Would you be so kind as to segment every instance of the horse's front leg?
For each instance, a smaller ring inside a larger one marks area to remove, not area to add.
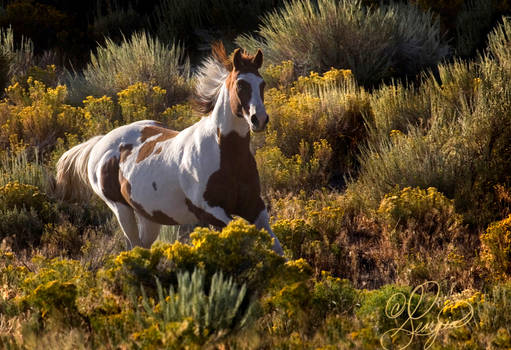
[[[257,218],[254,222],[254,226],[255,225],[257,229],[264,229],[270,234],[273,239],[273,244],[272,249],[278,254],[282,256],[284,255],[283,250],[278,239],[273,232],[270,226],[269,221],[269,216],[267,211],[265,207],[259,214]]]

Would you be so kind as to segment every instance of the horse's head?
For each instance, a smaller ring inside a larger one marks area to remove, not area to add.
[[[232,56],[232,62],[229,66],[230,73],[226,81],[226,86],[229,92],[230,104],[232,112],[236,117],[244,118],[252,131],[256,132],[264,130],[269,120],[264,104],[264,91],[265,83],[258,71],[262,64],[263,60],[263,54],[259,49],[254,57],[241,52],[240,49],[236,49]]]

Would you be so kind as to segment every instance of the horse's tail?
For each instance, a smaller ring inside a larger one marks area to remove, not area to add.
[[[70,200],[82,200],[89,199],[92,194],[91,188],[88,177],[88,163],[91,151],[94,146],[103,136],[95,136],[87,141],[75,146],[67,151],[61,156],[56,165],[56,195],[60,198]]]

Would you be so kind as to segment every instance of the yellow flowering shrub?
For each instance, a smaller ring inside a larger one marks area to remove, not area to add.
[[[34,80],[41,82],[46,86],[52,87],[56,87],[58,84],[58,80],[57,67],[53,64],[52,64],[45,67],[33,66],[29,68],[26,74],[26,78],[19,78],[16,80],[20,82],[25,85],[29,76]]]
[[[56,259],[47,260],[41,257],[35,257],[33,261],[39,270],[28,275],[21,285],[24,295],[20,298],[19,302],[24,305],[37,308],[41,313],[42,317],[55,312],[64,312],[76,314],[75,316],[78,317],[76,298],[86,292],[91,283],[91,275],[79,261],[55,258]]]
[[[168,108],[162,113],[161,117],[161,121],[171,129],[175,130],[180,131],[193,124],[200,120],[201,116],[194,112],[190,104],[177,104],[173,106]]]
[[[20,266],[19,262],[18,262],[14,253],[0,249],[0,301],[12,301],[21,291],[20,285],[29,272],[26,266]]]
[[[492,223],[480,237],[481,243],[481,260],[493,276],[500,277],[507,277],[511,276],[511,215],[505,219]]]
[[[442,311],[441,309],[442,316],[452,320],[458,320],[463,319],[466,315],[473,314],[477,308],[479,304],[484,303],[485,299],[483,294],[478,291],[474,291],[466,290],[461,293],[450,297],[444,301]]]
[[[54,88],[49,87],[29,76],[25,85],[19,83],[15,83],[6,89],[6,99],[0,102],[0,144],[12,148],[14,144],[20,144],[37,147],[41,150],[52,149],[56,146],[71,146],[77,142],[100,134],[104,134],[121,125],[144,119],[152,119],[167,123],[169,127],[180,130],[199,120],[199,116],[194,113],[189,105],[177,105],[167,108],[165,100],[166,90],[156,86],[151,86],[145,83],[137,83],[119,92],[117,102],[108,96],[98,97],[88,96],[83,101],[83,107],[74,107],[65,103],[68,94],[66,86],[58,85]]]
[[[300,189],[307,189],[311,190],[318,187],[327,185],[329,178],[327,168],[332,155],[332,150],[327,141],[322,139],[318,142],[314,142],[311,149],[309,144],[302,140],[299,145],[299,153],[287,158],[278,146],[266,146],[257,150],[255,158],[258,164],[258,168],[261,181],[264,192],[284,190],[291,191],[296,191]]]
[[[261,304],[267,316],[263,318],[263,323],[271,335],[280,337],[291,336],[295,332],[302,332],[302,341],[307,340],[307,335],[312,334],[325,324],[325,318],[345,315],[352,315],[359,298],[359,293],[348,280],[333,277],[327,272],[323,271],[318,279],[307,279],[305,274],[295,280],[290,280],[279,288],[273,288],[262,300]],[[304,261],[300,258],[297,262]]]
[[[329,193],[325,189],[323,192],[317,191],[310,197],[303,191],[296,195],[289,195],[272,202],[272,212],[275,216],[272,228],[282,244],[286,255],[294,259],[305,258],[312,267],[317,277],[323,269],[336,274],[346,274],[347,263],[351,266],[351,262],[346,261],[347,257],[346,244],[344,237],[347,219],[345,205],[341,196]]]
[[[350,69],[337,69],[332,67],[330,70],[325,72],[322,76],[318,73],[314,71],[310,72],[309,76],[301,76],[294,82],[292,87],[292,91],[296,91],[305,92],[311,89],[331,86],[333,85],[342,86],[346,84],[354,84],[355,82],[354,77]]]
[[[20,183],[16,181],[7,183],[6,185],[0,186],[0,210],[12,209],[16,207],[20,208],[24,207],[28,208],[32,207],[38,211],[44,211],[48,209],[48,198],[35,186]]]
[[[287,60],[278,65],[270,64],[264,69],[261,73],[266,83],[268,88],[277,88],[281,89],[287,87],[292,83],[295,78],[294,64],[292,60]]]
[[[439,245],[453,241],[457,236],[462,226],[462,216],[456,213],[453,201],[447,198],[435,188],[431,187],[426,189],[406,187],[402,189],[398,189],[386,195],[382,200],[377,211],[389,230],[391,241],[399,245],[406,239],[412,238],[410,244],[426,245],[430,247]],[[414,237],[409,237],[410,232],[413,232]]]
[[[111,97],[105,96],[98,98],[89,95],[83,102],[83,109],[85,120],[83,131],[84,138],[89,138],[98,135],[106,133],[118,126],[119,126],[119,121],[116,115],[116,106]]]
[[[318,232],[309,225],[302,219],[286,219],[282,220],[278,220],[272,227],[272,229],[279,239],[293,259],[304,255],[304,252],[308,250],[309,246],[314,246],[314,242],[320,242],[322,237],[319,232]]]
[[[155,120],[159,119],[160,114],[165,110],[165,104],[166,90],[156,86],[150,86],[148,83],[138,82],[117,93],[118,101],[122,115],[123,123],[127,124],[135,121],[148,119]]]
[[[302,183],[285,187],[284,183],[291,183],[298,178],[307,178],[307,174],[303,175],[304,164],[309,163],[311,170],[317,169],[318,162],[321,170],[320,179],[314,176],[307,181],[309,188],[318,188],[326,184],[331,176],[340,177],[357,166],[356,155],[359,146],[365,135],[364,118],[371,114],[368,96],[363,89],[358,87],[350,71],[333,69],[321,75],[312,71],[309,76],[300,77],[290,85],[279,84],[277,88],[269,88],[265,93],[265,106],[270,118],[264,140],[255,137],[255,148],[262,148],[258,153],[259,166],[269,168],[262,171],[265,178],[271,181],[268,187],[279,190],[296,190],[296,187],[303,187]],[[280,67],[270,66],[269,73],[276,74],[285,69],[284,65]],[[313,148],[319,156],[314,156]],[[311,161],[317,157],[319,161]],[[308,151],[310,156],[304,155]]]
[[[191,245],[176,242],[172,244],[159,243],[154,245],[150,250],[139,248],[120,253],[117,257],[111,259],[106,268],[98,273],[106,280],[113,282],[120,288],[138,288],[141,283],[145,285],[154,287],[154,275],[164,284],[175,283],[175,275],[178,270],[192,270],[197,266],[205,269],[209,276],[218,271],[222,271],[225,275],[235,277],[238,283],[247,283],[248,288],[264,289],[267,282],[284,262],[284,259],[277,255],[271,248],[272,244],[269,234],[264,231],[257,230],[254,225],[249,225],[242,220],[234,220],[220,232],[204,228],[198,228],[190,235]]]
[[[0,102],[0,143],[8,148],[13,137],[29,145],[38,147],[40,149],[52,148],[58,138],[63,138],[68,134],[79,134],[84,122],[84,116],[79,108],[72,107],[64,103],[67,95],[67,88],[62,85],[52,88],[47,87],[42,83],[29,76],[26,89],[17,82],[6,89],[6,99]]]

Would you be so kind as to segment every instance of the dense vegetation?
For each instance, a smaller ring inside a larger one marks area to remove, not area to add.
[[[433,0],[401,1],[341,0],[295,1],[180,1],[80,2],[19,0],[0,2],[0,145],[0,348],[13,349],[183,348],[354,349],[399,348],[411,341],[409,348],[460,349],[511,348],[511,20],[501,16],[509,11],[508,1]],[[61,154],[75,144],[129,122],[144,119],[156,119],[179,131],[200,119],[189,100],[194,88],[194,67],[205,46],[214,38],[252,50],[262,47],[266,60],[261,72],[266,81],[265,104],[271,120],[265,133],[253,135],[252,142],[274,231],[284,247],[285,259],[272,252],[270,235],[239,219],[219,232],[209,228],[165,227],[152,248],[127,250],[118,224],[98,198],[77,202],[62,201],[54,191],[54,165]],[[441,326],[436,336],[400,332],[391,337],[393,328],[413,329],[409,316],[420,322]],[[89,49],[88,62],[79,60]]]

